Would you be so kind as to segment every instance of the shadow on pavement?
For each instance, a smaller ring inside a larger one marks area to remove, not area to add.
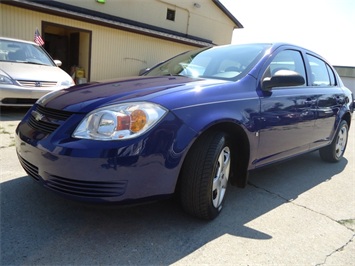
[[[0,121],[18,121],[22,119],[22,118],[26,113],[29,109],[29,107],[7,107],[1,106],[0,109]]]
[[[328,164],[321,161],[317,153],[311,153],[281,164],[252,172],[250,178],[250,184],[244,189],[230,187],[225,207],[220,216],[213,221],[207,222],[195,219],[185,214],[173,199],[149,204],[125,207],[111,206],[93,206],[67,200],[57,196],[37,185],[28,177],[21,177],[1,184],[1,265],[38,264],[57,265],[76,264],[85,265],[100,264],[167,265],[176,262],[213,240],[226,234],[244,238],[263,240],[269,239],[273,236],[246,226],[247,223],[272,210],[312,188],[330,179],[345,168],[347,160],[343,160],[337,164]]]

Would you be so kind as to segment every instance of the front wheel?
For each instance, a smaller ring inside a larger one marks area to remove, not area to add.
[[[346,148],[348,137],[348,125],[346,121],[342,120],[336,133],[336,135],[334,139],[331,144],[319,150],[320,156],[324,161],[331,162],[337,162],[342,158]]]
[[[208,220],[214,219],[221,211],[225,197],[229,178],[232,154],[230,145],[227,137],[224,133],[218,132],[213,132],[203,136],[193,145],[186,158],[181,173],[181,185],[180,198],[183,209],[187,212],[196,217]]]

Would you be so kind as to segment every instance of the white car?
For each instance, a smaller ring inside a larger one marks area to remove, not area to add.
[[[31,106],[43,95],[52,91],[69,87],[74,85],[74,81],[69,74],[59,68],[61,61],[52,59],[43,48],[33,42],[26,41],[15,39],[0,37],[0,106]]]

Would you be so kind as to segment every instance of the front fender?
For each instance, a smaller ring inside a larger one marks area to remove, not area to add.
[[[255,97],[251,97],[246,99],[225,101],[201,104],[179,108],[172,110],[173,113],[179,118],[189,127],[200,134],[216,124],[226,122],[231,122],[243,126],[248,132],[256,132],[258,129],[257,124],[260,108],[260,100],[255,94]]]

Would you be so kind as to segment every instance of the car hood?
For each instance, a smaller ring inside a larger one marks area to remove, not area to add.
[[[40,65],[26,63],[10,62],[0,62],[0,69],[8,75],[13,79],[16,80],[39,81],[50,81],[55,82],[67,80],[70,80],[70,76],[58,67],[54,66]]]
[[[179,94],[183,91],[187,91],[199,88],[208,87],[229,82],[227,81],[208,79],[199,79],[184,77],[165,76],[163,77],[135,77],[128,79],[121,79],[113,81],[103,82],[96,82],[75,86],[67,89],[61,90],[48,94],[39,101],[39,104],[48,108],[58,109],[73,112],[84,113],[89,112],[96,108],[121,102],[138,101],[150,101],[162,104],[162,99],[169,99],[168,102],[174,102],[178,107],[187,103],[177,101],[173,95]],[[168,109],[172,106],[166,106]],[[158,101],[154,100],[161,99]]]

